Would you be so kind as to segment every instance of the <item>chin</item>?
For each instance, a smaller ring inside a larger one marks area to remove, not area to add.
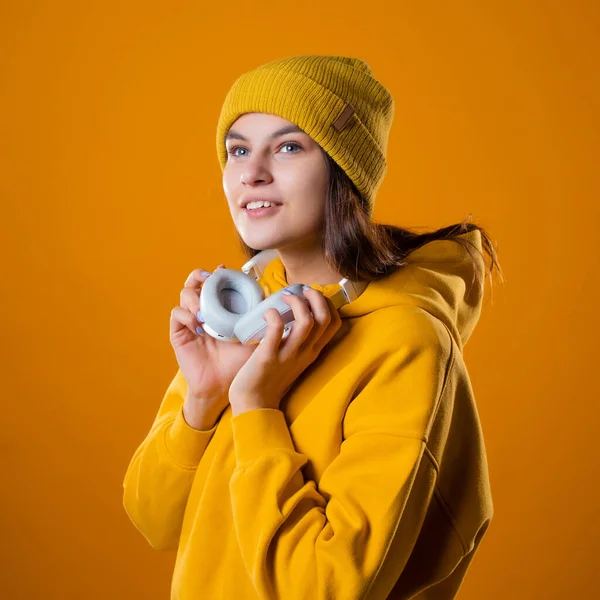
[[[279,242],[274,239],[270,241],[264,237],[259,240],[247,239],[242,238],[245,244],[252,249],[257,251],[261,251],[267,249],[273,249],[275,244]]]
[[[240,235],[246,245],[256,250],[273,249],[277,246],[283,245],[283,241],[280,235],[270,235],[266,232],[263,232],[262,235]]]

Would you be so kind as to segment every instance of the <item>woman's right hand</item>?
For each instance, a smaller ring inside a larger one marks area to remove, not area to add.
[[[170,321],[170,339],[178,364],[187,383],[187,394],[186,403],[194,403],[187,409],[196,414],[208,412],[217,417],[227,406],[229,402],[228,394],[231,383],[240,369],[247,361],[257,346],[218,340],[206,333],[198,334],[195,329],[203,326],[198,317],[200,293],[204,282],[210,274],[203,275],[204,269],[198,268],[190,273],[180,293],[180,305],[172,309]],[[217,269],[226,267],[220,264]]]

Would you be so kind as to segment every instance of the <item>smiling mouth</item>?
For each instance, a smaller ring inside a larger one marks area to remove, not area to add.
[[[263,207],[255,209],[251,209],[245,208],[243,210],[246,215],[251,219],[256,218],[267,216],[277,213],[280,208],[281,210],[281,205],[273,205],[269,207]]]

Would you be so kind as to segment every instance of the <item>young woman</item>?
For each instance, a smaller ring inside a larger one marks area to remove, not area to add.
[[[386,147],[394,109],[393,99],[362,60],[348,57],[305,55],[274,60],[239,77],[226,97],[217,126],[217,152],[223,172],[223,187],[239,239],[248,260],[265,248],[278,251],[258,280],[266,297],[296,282],[309,285],[303,296],[284,296],[296,319],[288,337],[282,337],[284,322],[273,307],[266,312],[267,334],[259,346],[220,341],[204,333],[198,298],[209,273],[197,268],[188,277],[170,321],[170,335],[179,368],[165,394],[150,431],[133,456],[124,479],[124,506],[130,518],[154,549],[177,549],[171,592],[172,599],[259,599],[266,600],[454,598],[493,515],[483,433],[462,351],[480,316],[485,276],[484,249],[501,276],[493,243],[482,228],[465,222],[423,235],[371,221],[374,198],[386,170]],[[361,295],[337,308],[332,301],[343,278],[367,283]],[[273,203],[262,210],[254,201]]]

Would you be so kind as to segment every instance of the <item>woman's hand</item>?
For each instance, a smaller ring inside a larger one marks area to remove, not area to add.
[[[312,288],[303,292],[307,301],[295,295],[282,295],[283,300],[292,307],[295,322],[287,338],[282,339],[284,324],[282,317],[274,307],[266,311],[265,318],[268,325],[265,337],[236,375],[229,389],[229,399],[233,415],[255,408],[278,408],[282,398],[287,390],[307,367],[314,362],[322,350],[335,335],[342,325],[341,316],[331,301],[319,291]]]
[[[190,273],[180,293],[180,306],[173,308],[170,321],[170,339],[179,366],[187,384],[187,402],[193,402],[194,408],[193,413],[206,411],[215,416],[221,413],[229,404],[228,392],[230,384],[239,370],[254,350],[256,346],[247,346],[240,343],[220,341],[205,333],[197,333],[196,328],[201,328],[202,324],[198,317],[199,307],[199,296],[204,282],[210,274],[199,268]]]

